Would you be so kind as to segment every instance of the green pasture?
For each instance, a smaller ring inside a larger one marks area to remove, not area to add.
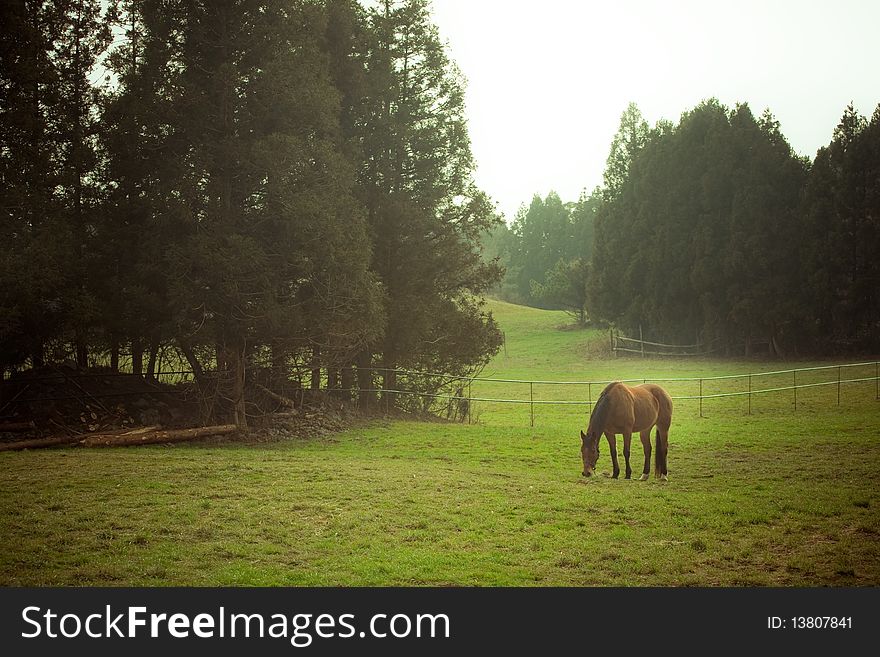
[[[796,374],[798,385],[823,382],[831,385],[798,390],[796,408],[791,390],[752,395],[750,415],[747,396],[703,401],[677,400],[670,433],[669,482],[581,478],[578,429],[586,427],[588,406],[537,404],[532,421],[530,404],[472,403],[472,424],[375,419],[320,440],[162,446],[105,450],[79,448],[0,453],[0,585],[392,585],[859,586],[880,584],[880,408],[874,380],[841,384],[838,404],[837,368]],[[743,378],[704,382],[704,394],[746,390],[749,373],[828,365],[823,363],[614,358],[603,332],[571,329],[565,315],[495,302],[491,305],[506,335],[506,347],[483,372],[485,377],[526,380],[601,381],[612,379],[665,379],[740,374]],[[532,385],[533,400],[593,400],[602,387],[541,385]],[[474,382],[472,397],[529,400],[529,384]],[[752,379],[753,389],[790,386],[789,373]],[[696,394],[695,381],[664,384],[675,397]],[[874,365],[842,370],[842,379],[874,377]],[[641,444],[633,441],[633,470],[641,471]],[[599,471],[610,470],[607,448],[603,443]]]

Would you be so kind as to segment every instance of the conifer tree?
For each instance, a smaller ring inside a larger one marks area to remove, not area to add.
[[[373,240],[372,267],[384,287],[386,327],[383,339],[370,349],[384,369],[384,389],[395,389],[395,367],[419,367],[459,371],[481,363],[500,346],[500,334],[489,314],[482,310],[479,297],[501,274],[495,265],[483,263],[479,253],[479,234],[498,221],[486,197],[473,182],[474,163],[469,141],[464,110],[464,82],[447,55],[431,19],[427,0],[384,0],[369,7],[369,44],[367,56],[367,101],[362,132],[359,186]]]

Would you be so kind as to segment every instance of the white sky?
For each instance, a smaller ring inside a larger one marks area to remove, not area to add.
[[[869,117],[880,100],[880,0],[662,0],[432,0],[435,20],[452,56],[468,80],[467,97],[470,136],[478,166],[477,181],[511,222],[519,205],[555,189],[565,201],[575,201],[582,190],[601,184],[605,160],[621,115],[629,102],[635,102],[651,126],[663,117],[677,123],[682,113],[713,96],[729,107],[746,101],[756,116],[769,107],[795,151],[812,158],[819,147],[827,144],[847,104],[852,101],[859,112]]]

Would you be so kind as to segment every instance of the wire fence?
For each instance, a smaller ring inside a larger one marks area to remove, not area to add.
[[[708,346],[698,342],[693,344],[672,344],[647,341],[642,339],[642,330],[640,325],[639,330],[640,337],[638,339],[625,336],[614,329],[610,329],[610,339],[611,349],[617,356],[621,353],[628,354],[637,354],[642,357],[653,356],[698,357],[707,355],[713,351]]]
[[[514,379],[486,377],[452,377],[461,391],[456,394],[419,392],[397,389],[376,388],[375,392],[391,395],[415,395],[464,404],[470,421],[474,402],[489,405],[528,405],[530,426],[535,426],[536,408],[543,406],[575,406],[586,407],[590,413],[601,390],[614,380],[630,384],[656,383],[664,386],[674,401],[696,402],[700,418],[704,416],[704,402],[738,398],[744,400],[744,414],[752,415],[754,398],[773,393],[791,393],[790,404],[794,411],[799,410],[798,392],[803,406],[805,390],[818,389],[831,390],[831,395],[825,395],[820,399],[823,404],[834,403],[841,405],[843,387],[852,384],[872,385],[872,400],[880,400],[880,361],[864,362],[701,377],[652,377],[606,380],[584,380],[570,381]],[[399,375],[433,376],[451,378],[447,375],[401,369],[391,370],[376,368],[376,372],[393,372]],[[491,387],[501,385],[507,393],[517,389],[522,391],[521,396],[491,396]],[[539,397],[535,390],[543,392],[547,388],[564,391]],[[574,388],[582,391],[577,397],[569,392]]]
[[[355,403],[366,393],[388,409],[409,400],[409,407],[414,406],[413,400],[421,400],[420,408],[468,422],[473,421],[475,403],[490,413],[505,405],[528,406],[529,424],[535,426],[536,410],[544,406],[585,407],[590,414],[600,391],[613,380],[537,380],[454,375],[405,369],[369,368],[373,387],[358,391],[327,388],[326,377],[322,382],[323,388],[315,392],[303,383],[297,386],[302,395],[318,392],[346,398]],[[819,403],[840,405],[845,387],[861,383],[861,398],[868,398],[867,389],[872,386],[872,400],[880,400],[880,361],[863,362],[703,377],[654,377],[615,379],[628,384],[653,383],[664,385],[674,401],[696,402],[700,417],[704,417],[704,406],[709,402],[727,399],[743,399],[741,410],[750,415],[756,398],[771,394],[790,393],[790,405],[796,411],[808,390],[825,390]],[[113,372],[71,372],[59,370],[55,373],[18,380],[19,393],[11,397],[4,394],[0,398],[4,410],[16,402],[73,399],[81,397],[108,398],[144,394],[143,390],[86,391],[76,384],[77,380],[133,375]],[[192,371],[177,369],[155,373],[148,382],[154,386],[149,394],[182,394],[182,390],[172,385],[194,380]],[[39,394],[33,400],[25,393],[36,384],[60,380],[71,381],[84,394],[59,396]],[[377,384],[392,372],[398,386],[388,389]],[[207,372],[212,378],[223,379],[225,372]]]

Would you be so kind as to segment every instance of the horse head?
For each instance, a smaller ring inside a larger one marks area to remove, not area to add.
[[[592,476],[595,470],[599,454],[598,448],[599,442],[599,433],[592,432],[588,429],[587,435],[582,430],[580,434],[582,442],[581,451],[583,462],[583,467],[582,476],[587,477]]]

